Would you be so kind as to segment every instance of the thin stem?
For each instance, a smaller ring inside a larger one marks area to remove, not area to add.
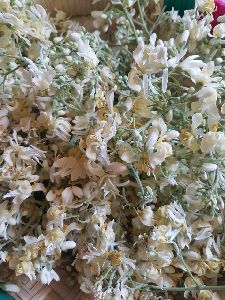
[[[158,286],[149,286],[151,289],[155,289],[163,291],[180,292],[190,291],[194,291],[209,290],[220,291],[225,290],[225,286],[204,286],[188,287],[184,287],[168,288],[162,288]]]
[[[145,10],[143,13],[145,18],[147,21],[148,22],[152,25],[154,22],[150,20],[146,14]]]
[[[157,19],[153,25],[150,32],[150,35],[154,32],[155,28],[159,25],[162,17],[165,11],[165,7],[161,10],[160,14],[159,14]]]
[[[143,11],[140,3],[140,0],[138,0],[137,3],[138,3],[138,7],[140,14],[141,20],[143,24],[144,29],[147,35],[149,35],[149,31],[148,31],[146,23],[144,19]]]
[[[123,46],[118,44],[109,44],[109,45],[114,47],[118,47],[122,49],[132,57],[133,60],[133,54],[127,49]]]
[[[144,27],[144,24],[143,24],[135,19],[133,19],[134,24],[137,24],[139,26]]]
[[[139,175],[137,171],[133,166],[132,164],[128,164],[128,167],[132,173],[137,183],[137,184],[141,191],[142,196],[144,197],[145,195],[144,189],[141,181],[139,177]]]
[[[107,55],[109,56],[107,57],[111,57],[109,58],[115,61],[121,65],[123,67],[126,69],[127,69],[127,66],[121,62],[120,61],[118,62],[118,60],[112,55],[105,50],[103,49],[100,50],[105,53]]]
[[[134,32],[135,37],[138,44],[138,36],[137,35],[135,26],[132,19],[131,18],[126,8],[123,7],[123,10],[126,17],[130,25]]]
[[[137,129],[139,133],[143,132],[149,127],[152,122],[151,118],[145,125],[140,128]]]
[[[3,91],[4,89],[4,85],[8,75],[11,75],[9,74],[13,73],[21,67],[23,65],[18,65],[18,66],[14,68],[14,69],[2,74],[0,74],[4,77],[2,83],[1,81],[0,86],[3,85]]]
[[[181,251],[175,242],[172,242],[173,246],[174,245],[176,252],[177,250],[177,255],[178,257],[182,262],[186,270],[194,283],[197,287],[199,286],[197,282],[193,276],[191,272],[184,259]]]

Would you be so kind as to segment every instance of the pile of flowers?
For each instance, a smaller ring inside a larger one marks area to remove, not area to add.
[[[225,170],[225,63],[225,15],[218,18],[218,25],[212,28],[213,13],[216,8],[213,0],[199,0],[194,10],[186,11],[182,17],[175,11],[165,12],[158,0],[112,0],[105,10],[92,12],[95,31],[91,34],[73,20],[67,18],[63,12],[57,11],[55,16],[50,18],[42,6],[23,0],[0,0],[0,237],[0,269],[5,263],[14,273],[10,283],[25,275],[31,280],[40,279],[44,285],[54,280],[60,280],[56,266],[67,265],[70,270],[76,270],[81,289],[98,299],[127,300],[180,299],[219,300],[218,290],[225,290],[225,210],[224,206]],[[7,289],[10,285],[1,285]]]

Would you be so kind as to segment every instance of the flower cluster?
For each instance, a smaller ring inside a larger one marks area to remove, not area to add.
[[[199,0],[195,9],[186,11],[182,18],[176,11],[164,12],[160,1],[142,0],[112,0],[105,10],[92,12],[96,31],[91,34],[73,20],[67,19],[63,12],[57,12],[54,18],[50,18],[42,6],[23,0],[0,0],[0,195],[0,263],[8,263],[9,268],[13,270],[16,278],[25,275],[31,280],[38,278],[45,284],[60,280],[55,267],[63,263],[76,270],[81,288],[85,293],[94,294],[94,299],[111,300],[132,300],[175,299],[183,294],[186,299],[219,300],[218,290],[224,290],[225,250],[224,194],[225,182],[225,106],[224,102],[225,92],[225,16],[220,17],[217,26],[212,28],[214,1]]]

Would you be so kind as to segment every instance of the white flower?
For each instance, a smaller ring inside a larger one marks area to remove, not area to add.
[[[207,64],[200,60],[195,59],[198,58],[198,55],[193,55],[188,57],[178,65],[185,71],[188,72],[191,77],[193,81],[197,78],[196,72],[201,74],[201,68],[207,67]]]
[[[174,225],[172,226],[179,227],[185,225],[186,225],[186,216],[185,212],[182,207],[182,206],[177,203],[178,202],[175,202],[170,205],[167,206],[165,210],[166,215],[170,218],[171,222]]]
[[[128,75],[128,84],[129,88],[137,92],[140,92],[142,89],[143,84],[141,78],[140,80],[140,76],[143,74],[133,66],[132,67]]]
[[[225,136],[223,132],[208,132],[208,133],[204,135],[201,144],[201,150],[204,154],[220,152],[224,152],[225,150]]]
[[[76,243],[73,241],[66,241],[62,243],[61,248],[62,251],[70,250],[75,248],[76,247]]]
[[[16,17],[15,15],[8,13],[1,12],[0,15],[0,21],[4,24],[9,24],[16,27],[21,28],[23,27],[23,22]]]
[[[173,280],[163,272],[158,271],[156,268],[148,263],[142,263],[141,266],[141,272],[143,272],[142,276],[147,277],[147,280],[153,283],[162,288],[165,287],[172,287],[174,284]]]
[[[214,12],[216,7],[215,4],[214,0],[197,0],[196,4],[199,10],[204,13],[207,12],[211,13]]]
[[[195,113],[192,117],[192,130],[195,134],[197,128],[202,124],[204,119],[203,118],[202,113]]]
[[[5,201],[0,204],[0,236],[7,240],[8,238],[7,230],[9,225],[15,226],[17,222],[16,218],[13,217],[13,212],[9,212],[7,208],[8,202],[9,201]]]
[[[210,32],[212,27],[210,23],[214,20],[211,14],[206,14],[203,18],[198,15],[197,19],[194,14],[194,10],[189,10],[187,11],[186,11],[182,20],[188,29],[190,34],[189,37],[188,50],[191,52],[196,52],[197,43],[206,37],[207,37]]]
[[[80,158],[80,159],[72,157],[65,157],[55,161],[53,165],[52,174],[52,178],[57,178],[58,176],[63,177],[69,176],[71,177],[71,181],[77,180],[79,178],[85,178],[86,176],[86,171],[83,164],[84,161]],[[56,172],[55,169],[58,169]]]
[[[113,229],[114,221],[112,221],[108,223],[106,229],[102,229],[99,235],[97,242],[97,246],[96,248],[101,252],[105,252],[112,248],[115,240],[115,233]]]
[[[0,251],[0,265],[2,262],[6,262],[7,256],[8,256],[8,252],[6,251]]]
[[[6,129],[8,127],[9,123],[8,114],[8,110],[4,107],[0,109],[0,128],[1,126]]]
[[[48,70],[50,71],[44,71],[40,74],[36,74],[38,75],[32,79],[32,81],[37,88],[42,91],[43,91],[49,88],[52,82],[55,75],[55,72],[52,70]]]
[[[192,106],[192,110],[201,110],[201,113],[205,113],[206,112],[208,116],[208,122],[209,126],[211,126],[215,124],[217,124],[220,119],[219,111],[217,105],[217,92],[215,88],[211,87],[204,87],[197,93],[198,99],[199,97],[199,102],[197,103],[193,103]]]
[[[13,197],[13,211],[16,212],[18,211],[20,206],[24,200],[30,197],[33,190],[31,185],[29,181],[27,180],[23,180],[25,181],[19,180],[21,181],[11,182],[11,191],[10,191],[2,197],[5,198],[3,199]]]
[[[25,261],[23,261],[19,263],[16,267],[16,274],[17,276],[25,274],[23,275],[26,275],[31,281],[35,279],[36,279],[35,270],[32,262],[28,261],[29,262]]]
[[[153,128],[150,128],[148,132],[149,134],[147,139],[146,146],[149,148],[147,149],[152,149],[156,143],[159,137],[160,131],[155,127],[151,127]]]
[[[199,261],[201,258],[201,256],[198,250],[196,249],[192,249],[188,250],[184,252],[183,251],[183,255],[186,259],[194,261]]]
[[[167,64],[168,56],[167,52],[167,48],[162,43],[155,46],[155,40],[154,42],[148,46],[145,46],[143,42],[140,42],[136,49],[134,50],[133,55],[134,59],[136,63],[141,69],[143,73],[152,74],[157,73],[163,69]]]
[[[216,164],[212,163],[205,163],[202,165],[202,169],[207,172],[212,172],[216,170],[217,170],[218,166]]]
[[[189,36],[190,35],[189,30],[185,30],[179,37],[179,42],[182,43],[186,44],[188,40]]]
[[[149,161],[153,169],[158,165],[160,165],[164,162],[166,158],[171,156],[173,152],[172,147],[169,143],[165,142],[161,142],[157,144],[156,144],[155,148],[157,151],[153,153],[149,153]]]
[[[128,287],[123,286],[122,283],[118,282],[120,283],[117,283],[115,291],[116,291],[116,297],[115,295],[114,300],[124,300],[122,299],[126,300],[128,298],[129,292],[127,288]]]
[[[44,267],[41,271],[40,278],[42,283],[44,284],[48,284],[48,285],[50,284],[52,280],[59,281],[60,279],[58,275],[53,269],[49,269],[46,267]]]
[[[88,126],[89,126],[91,117],[95,114],[89,113],[87,114],[85,114],[81,116],[76,116],[74,120],[73,119],[74,127],[74,133],[77,134],[81,131],[83,131],[87,130]]]
[[[203,283],[201,279],[197,276],[193,276],[195,283],[191,277],[187,276],[184,282],[184,286],[187,288],[192,288],[196,286],[195,282],[200,286],[204,284]],[[195,290],[191,291],[185,291],[184,295],[185,299],[190,299],[189,294],[191,294],[191,296],[197,299],[197,291]]]
[[[91,14],[92,18],[94,19],[93,24],[96,29],[101,29],[106,32],[107,32],[108,28],[108,26],[105,21],[107,19],[107,15],[102,11],[92,11]]]
[[[72,33],[70,36],[71,39],[76,42],[77,47],[79,56],[84,58],[85,61],[93,67],[97,66],[99,62],[99,61],[96,55],[93,50],[90,46],[87,41],[83,40],[82,39],[80,34],[78,33]]]
[[[154,215],[152,210],[151,207],[147,206],[149,207],[144,208],[141,212],[140,219],[141,217],[141,222],[146,226],[152,226],[154,225],[154,221],[153,216]]]
[[[218,82],[221,81],[221,78],[217,77],[212,77],[213,74],[215,70],[215,66],[213,61],[210,61],[208,64],[201,68],[201,67],[192,68],[194,69],[190,72],[189,73],[191,76],[193,82],[196,83],[201,83],[204,85],[202,86],[210,87],[214,87],[214,88],[218,86]]]
[[[167,90],[168,80],[168,68],[164,69],[163,70],[162,85],[162,91],[164,94]]]
[[[106,166],[106,171],[110,173],[111,174],[112,174],[116,175],[121,174],[127,169],[125,165],[121,163],[115,162],[113,162]]]
[[[62,193],[62,199],[65,204],[73,203],[72,202],[72,201],[74,197],[73,192],[71,187],[67,187]]]
[[[136,2],[138,0],[123,0],[124,5],[129,7],[133,6]]]
[[[118,152],[120,157],[124,162],[128,163],[132,163],[134,159],[134,155],[135,155],[133,148],[128,143],[124,142],[118,142]]]
[[[130,88],[138,92],[143,91],[147,96],[148,92],[148,87],[150,80],[150,76],[159,72],[163,71],[162,88],[163,92],[167,91],[168,75],[168,67],[176,67],[180,60],[185,54],[186,50],[179,53],[174,57],[170,58],[168,56],[168,50],[164,43],[160,39],[156,45],[156,40],[157,36],[154,32],[150,37],[150,45],[145,45],[143,41],[140,41],[133,53],[133,56],[135,63],[132,65],[131,70],[128,76],[128,84]],[[143,79],[140,78],[143,77]]]
[[[37,119],[38,123],[39,126],[42,127],[46,128],[48,131],[46,135],[46,137],[50,138],[54,138],[56,136],[65,141],[68,141],[70,137],[71,125],[69,121],[64,118],[60,117],[56,118],[53,118],[52,114],[47,112],[41,112]]]
[[[198,296],[198,300],[206,300],[204,299],[209,300],[207,299],[212,300],[221,300],[220,295],[215,292],[214,292],[207,290],[204,290],[200,291]]]
[[[167,132],[167,128],[166,124],[162,118],[157,118],[152,121],[153,126],[149,128],[148,132],[149,132],[146,143],[149,155],[149,162],[153,169],[154,168],[158,165],[159,165],[168,157],[172,155],[173,151],[171,144],[167,142],[170,141],[179,137],[179,132],[174,130],[168,131]],[[153,150],[157,150],[156,152]]]
[[[224,114],[225,114],[225,103],[224,103],[221,108],[221,113]]]
[[[218,38],[225,38],[225,23],[221,23],[221,24],[216,25],[213,30],[213,35]]]

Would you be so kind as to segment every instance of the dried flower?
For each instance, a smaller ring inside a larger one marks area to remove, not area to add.
[[[218,18],[219,24],[212,29],[213,13],[215,9],[215,1],[199,0],[194,10],[185,11],[183,18],[176,11],[160,12],[162,1],[142,0],[113,0],[103,11],[93,12],[94,24],[98,31],[91,33],[58,10],[53,18],[39,5],[34,5],[28,0],[13,1],[1,0],[0,6],[0,180],[0,264],[7,263],[16,276],[27,276],[29,280],[40,279],[44,285],[60,279],[55,268],[60,263],[71,264],[77,271],[81,288],[84,292],[93,294],[96,299],[124,299],[132,300],[143,299],[182,298],[181,292],[186,299],[218,300],[220,296],[214,291],[225,288],[219,285],[223,275],[225,241],[224,237],[225,137],[224,130],[225,96],[224,39],[225,35],[224,16]],[[17,292],[17,286],[4,284],[3,288]],[[209,282],[214,282],[219,284],[211,287]]]

